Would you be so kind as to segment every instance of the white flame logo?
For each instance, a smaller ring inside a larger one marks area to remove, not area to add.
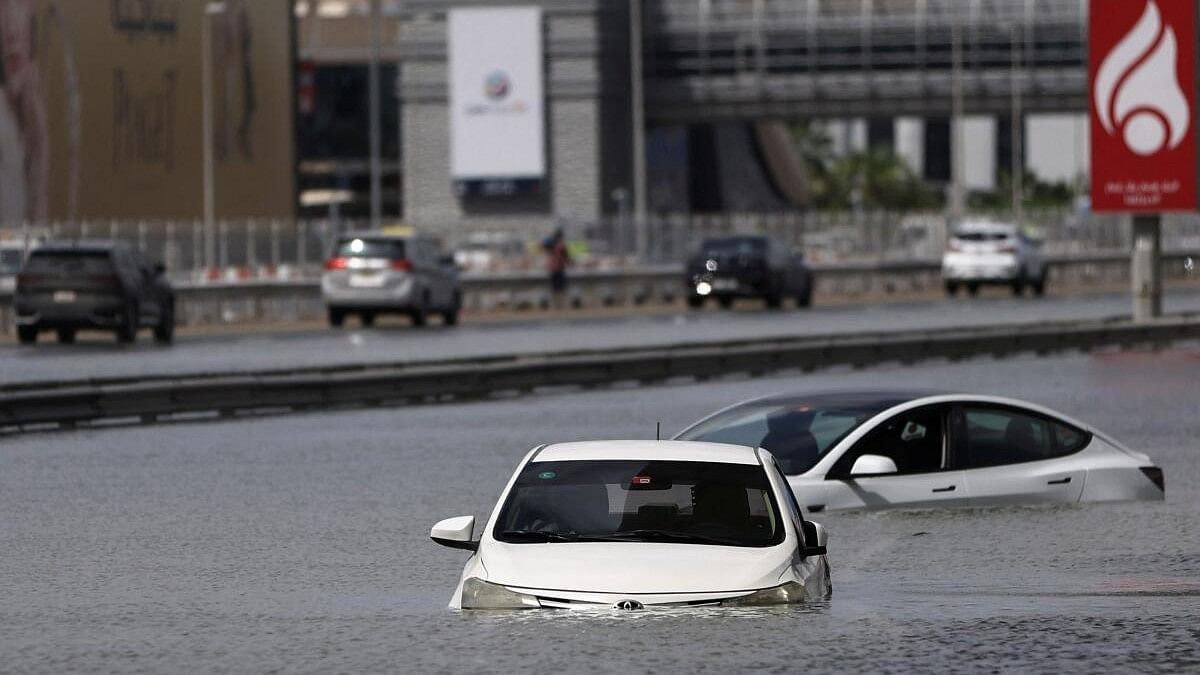
[[[1190,106],[1176,78],[1177,44],[1175,31],[1170,25],[1164,26],[1160,12],[1154,0],[1150,0],[1133,29],[1114,47],[1101,64],[1094,83],[1094,98],[1100,123],[1110,135],[1120,134],[1129,149],[1140,156],[1152,155],[1167,147],[1174,149],[1185,139],[1190,123]]]

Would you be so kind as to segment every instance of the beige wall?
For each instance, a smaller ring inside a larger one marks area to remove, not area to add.
[[[19,214],[33,221],[120,218],[195,218],[202,215],[201,20],[208,0],[0,0],[0,43],[4,50],[4,96],[0,96],[0,219],[9,223]],[[294,148],[291,61],[291,17],[289,0],[228,0],[226,13],[213,19],[217,162],[216,199],[218,216],[289,216],[294,211]]]

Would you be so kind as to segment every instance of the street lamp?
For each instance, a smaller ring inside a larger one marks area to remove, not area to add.
[[[226,2],[209,2],[205,6],[201,32],[202,68],[202,93],[203,193],[203,214],[205,233],[205,249],[206,263],[211,267],[215,257],[214,223],[215,219],[215,178],[213,80],[212,20],[215,16],[225,14],[227,7]]]

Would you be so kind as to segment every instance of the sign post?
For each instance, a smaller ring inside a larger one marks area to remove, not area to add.
[[[1196,22],[1194,0],[1090,0],[1089,13],[1090,74],[1091,199],[1094,212],[1133,214],[1133,248],[1131,267],[1134,320],[1144,321],[1161,315],[1161,213],[1197,209],[1197,162],[1194,111],[1196,96]]]

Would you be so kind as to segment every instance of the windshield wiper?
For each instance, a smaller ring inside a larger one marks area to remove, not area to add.
[[[523,539],[528,541],[543,542],[571,542],[580,540],[579,536],[547,531],[521,530],[505,530],[500,533],[503,539]]]
[[[670,541],[684,543],[742,546],[747,545],[743,542],[731,539],[681,532],[651,529],[637,529],[639,530],[620,531],[608,535],[589,537],[589,539],[599,539],[615,541]]]

